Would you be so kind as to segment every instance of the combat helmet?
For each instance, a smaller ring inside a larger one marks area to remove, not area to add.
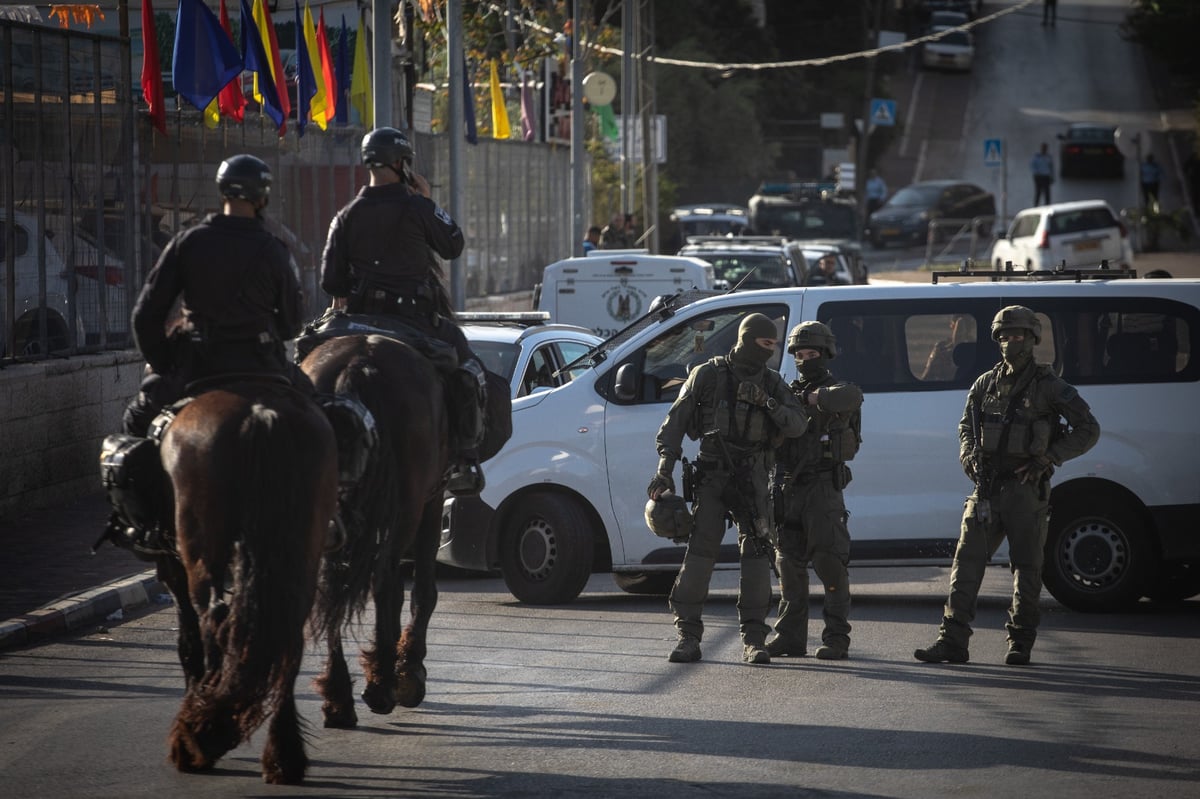
[[[993,319],[991,327],[991,338],[996,341],[1002,329],[1025,329],[1031,333],[1035,344],[1039,344],[1041,339],[1042,325],[1035,312],[1025,306],[1013,305],[1001,309]]]
[[[794,327],[788,337],[787,344],[788,353],[794,355],[801,349],[811,349],[822,351],[827,359],[836,358],[837,350],[836,336],[828,326],[820,322],[812,321],[805,321]]]
[[[364,136],[361,143],[361,151],[362,163],[369,167],[388,167],[402,161],[411,162],[414,157],[414,151],[408,138],[402,131],[392,127],[380,127],[371,131]]]
[[[272,178],[270,170],[266,163],[253,155],[239,154],[224,160],[219,167],[215,178],[221,197],[245,200],[257,206],[269,196]]]
[[[645,505],[644,516],[649,529],[658,536],[680,542],[689,538],[693,529],[693,517],[683,497],[671,492],[663,492],[657,500],[651,498]]]

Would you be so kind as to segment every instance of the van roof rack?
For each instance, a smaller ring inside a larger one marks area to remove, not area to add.
[[[686,238],[686,244],[720,243],[725,244],[747,244],[780,245],[791,240],[785,236],[751,235],[693,235]]]
[[[936,285],[941,277],[949,279],[968,277],[976,278],[985,277],[992,282],[1037,282],[1070,280],[1077,283],[1085,279],[1137,279],[1137,271],[1131,268],[1110,268],[1106,259],[1099,267],[1083,269],[1066,269],[1065,261],[1053,270],[1042,270],[1016,271],[1011,262],[1006,263],[1005,269],[975,269],[972,260],[966,259],[958,271],[932,271],[932,283]]]
[[[546,311],[526,311],[522,312],[455,312],[455,321],[469,323],[506,323],[527,326],[539,325],[549,323],[552,314]]]

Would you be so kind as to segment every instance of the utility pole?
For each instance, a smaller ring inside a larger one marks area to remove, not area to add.
[[[374,114],[374,127],[392,126],[396,123],[393,116],[392,89],[392,38],[391,34],[393,0],[371,0],[372,8],[371,20],[372,48],[374,71],[374,79],[372,89],[372,98]]]
[[[866,203],[865,183],[867,176],[867,161],[871,128],[871,109],[878,56],[872,56],[867,59],[862,121],[862,129],[859,136],[856,154],[855,189],[859,219],[865,223]],[[864,0],[864,21],[868,22],[865,46],[869,50],[874,50],[878,41],[879,32],[882,22],[883,0]],[[875,8],[873,27],[869,22],[870,6],[873,1]]]
[[[570,149],[571,171],[571,190],[569,214],[571,221],[571,253],[581,253],[581,244],[584,233],[584,198],[586,153],[584,143],[584,122],[582,89],[583,79],[583,64],[581,58],[579,0],[571,0],[570,70],[571,88],[571,132]]]

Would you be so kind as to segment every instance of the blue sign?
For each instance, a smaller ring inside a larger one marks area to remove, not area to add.
[[[988,139],[984,141],[984,166],[1001,166],[1003,163],[1003,144],[1001,139]]]
[[[878,98],[871,99],[870,112],[870,124],[877,126],[894,126],[896,123],[896,101]]]

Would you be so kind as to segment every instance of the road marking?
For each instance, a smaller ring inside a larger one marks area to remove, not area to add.
[[[929,139],[923,139],[921,143],[919,152],[912,179],[914,183],[922,181],[922,174],[926,158],[926,152]]]

